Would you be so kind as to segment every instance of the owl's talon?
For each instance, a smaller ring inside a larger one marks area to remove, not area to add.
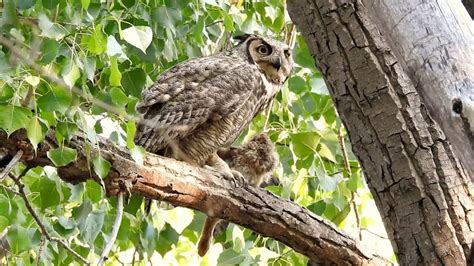
[[[247,182],[244,176],[238,171],[231,169],[233,179],[236,181],[236,185],[243,185]]]

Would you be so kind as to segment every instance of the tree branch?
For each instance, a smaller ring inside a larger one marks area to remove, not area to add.
[[[218,173],[205,169],[194,167],[186,163],[148,153],[144,157],[144,165],[139,165],[134,162],[129,153],[125,148],[115,146],[107,139],[99,138],[98,145],[101,155],[111,163],[112,167],[105,182],[108,197],[123,192],[119,183],[126,182],[132,184],[131,192],[154,199],[165,201],[177,206],[181,206],[204,212],[243,226],[263,235],[278,240],[310,258],[316,262],[343,264],[367,264],[386,265],[391,263],[387,260],[366,249],[358,242],[331,224],[307,210],[288,200],[281,199],[267,191],[247,185],[236,187],[233,181],[221,177]],[[89,178],[89,166],[85,160],[84,139],[76,135],[68,145],[78,151],[78,159],[69,165],[58,168],[58,173],[63,180],[75,183],[84,181],[84,177]],[[27,141],[26,134],[22,131],[17,131],[8,138],[5,133],[0,132],[0,146],[6,147],[10,153],[15,153],[21,147],[27,155],[34,154],[33,148],[25,145],[17,145]],[[46,156],[49,146],[42,143],[38,146],[37,156],[22,156],[30,159],[23,162],[29,166],[42,165],[53,165]],[[98,153],[97,149],[92,149],[91,153]],[[52,137],[52,133],[47,134]]]
[[[124,201],[123,199],[124,197],[123,193],[119,193],[118,195],[117,193],[117,205],[116,216],[112,229],[112,231],[104,249],[101,255],[97,264],[100,265],[104,265],[108,255],[112,248],[114,243],[115,243],[118,233],[122,220],[123,215]]]
[[[45,226],[32,206],[29,201],[25,192],[24,188],[24,184],[20,181],[21,176],[17,177],[10,175],[10,176],[18,187],[19,196],[23,199],[26,207],[33,218],[40,229],[41,233],[47,240],[57,242],[65,249],[86,265],[89,265],[88,261],[75,251],[71,248],[62,240],[58,238],[51,236],[47,230]],[[28,165],[26,169],[30,169]],[[28,170],[23,171],[26,173]]]
[[[18,150],[14,157],[12,158],[8,164],[3,170],[0,174],[0,182],[11,172],[13,168],[16,164],[21,158],[23,154],[23,152],[22,150]]]

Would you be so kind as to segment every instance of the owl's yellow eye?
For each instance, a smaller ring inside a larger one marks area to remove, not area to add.
[[[271,48],[265,45],[262,45],[257,48],[258,53],[262,54],[263,55],[269,55],[271,52]]]

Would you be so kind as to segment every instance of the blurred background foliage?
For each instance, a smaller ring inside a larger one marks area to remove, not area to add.
[[[135,107],[143,88],[150,85],[162,71],[185,59],[208,55],[229,46],[231,36],[243,33],[259,33],[282,40],[294,39],[295,71],[277,97],[269,113],[259,115],[238,141],[244,141],[258,132],[267,131],[276,144],[281,162],[276,174],[281,184],[266,188],[283,198],[290,199],[331,221],[371,246],[383,244],[386,257],[391,255],[389,244],[369,192],[364,182],[360,167],[350,150],[350,143],[338,117],[321,75],[317,70],[301,35],[296,32],[285,10],[285,1],[203,0],[186,1],[174,0],[3,0],[0,32],[21,54],[15,54],[5,45],[0,45],[0,127],[8,133],[25,127],[34,146],[43,139],[48,128],[54,128],[56,137],[62,146],[49,152],[48,157],[59,167],[76,159],[76,151],[67,147],[68,140],[77,133],[85,134],[91,145],[96,145],[96,135],[102,135],[129,149],[139,163],[144,149],[133,144]],[[206,257],[198,258],[196,245],[205,216],[201,213],[160,203],[153,208],[149,217],[143,214],[143,198],[134,195],[126,209],[117,240],[108,261],[109,265],[134,263],[141,265],[150,262],[157,265],[233,265],[238,264],[305,265],[308,259],[278,242],[258,235],[242,227],[231,225],[219,236]],[[100,186],[92,181],[75,185],[67,184],[60,180],[53,166],[31,168],[23,178],[28,197],[52,236],[61,238],[82,256],[93,262],[97,259],[110,232],[115,215],[115,199],[106,198]],[[8,190],[15,189],[13,181],[7,178],[0,182],[0,233],[8,242],[10,250],[0,262],[11,264],[65,265],[79,262],[57,243],[45,241],[21,197]],[[99,157],[92,159],[94,170],[101,176],[106,176],[109,164]],[[14,170],[17,176],[24,168],[19,164]]]

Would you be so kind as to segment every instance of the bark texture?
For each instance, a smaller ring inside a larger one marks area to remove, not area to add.
[[[233,180],[224,179],[214,172],[171,159],[147,153],[144,159],[144,165],[139,165],[134,162],[126,149],[115,146],[103,138],[96,145],[92,145],[92,154],[98,153],[96,146],[100,147],[100,154],[113,165],[105,183],[109,197],[123,190],[129,190],[133,193],[204,212],[212,216],[225,219],[248,228],[262,235],[271,237],[282,242],[315,261],[343,265],[389,265],[388,261],[367,250],[358,242],[331,224],[307,210],[290,201],[281,199],[265,190],[244,184],[235,184]],[[36,155],[26,136],[25,131],[18,131],[8,138],[5,133],[0,131],[0,148],[5,148],[11,156],[20,149],[24,151],[22,161],[28,166],[53,165],[45,155],[49,149],[56,146],[54,134],[50,134],[40,146]],[[69,165],[58,168],[58,173],[62,179],[75,183],[91,178],[100,182],[96,176],[90,176],[89,166],[85,156],[85,140],[75,136],[68,145],[78,150],[78,159]]]
[[[405,265],[466,265],[466,256],[469,252],[474,225],[472,184],[456,158],[450,145],[442,131],[429,115],[413,85],[368,14],[360,0],[288,0],[287,5],[290,16],[302,33],[316,61],[316,65],[323,75],[340,116],[348,131],[354,151],[361,163],[370,188],[382,217],[400,264]]]
[[[474,24],[460,0],[363,0],[371,18],[376,22],[378,28],[389,44],[397,58],[399,63],[408,75],[429,110],[430,114],[443,130],[453,147],[454,152],[461,162],[471,179],[474,181]]]
[[[474,18],[474,0],[462,0],[462,2],[470,15],[473,20]]]

